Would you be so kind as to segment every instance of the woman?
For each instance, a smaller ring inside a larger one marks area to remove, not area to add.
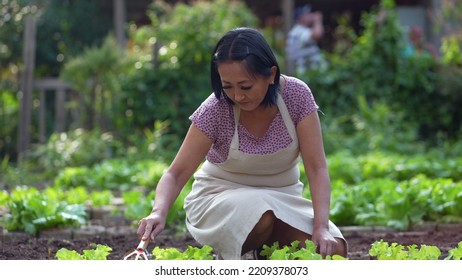
[[[316,244],[321,256],[339,254],[347,257],[347,244],[338,228],[329,221],[330,193],[330,184],[316,104],[309,88],[305,83],[295,78],[281,75],[279,67],[271,48],[259,32],[250,28],[239,28],[230,31],[220,39],[214,51],[211,66],[211,83],[214,91],[190,117],[192,124],[176,157],[156,187],[156,197],[151,214],[139,222],[138,234],[141,239],[152,240],[163,230],[169,209],[188,179],[194,174],[192,190],[185,200],[186,226],[198,243],[211,245],[223,259],[238,259],[247,252],[261,248],[263,244],[271,245],[277,240],[281,246],[288,245],[295,240],[303,242],[308,238]],[[303,160],[310,187],[312,201],[303,198],[298,165],[299,155]],[[206,157],[200,169],[196,170]]]

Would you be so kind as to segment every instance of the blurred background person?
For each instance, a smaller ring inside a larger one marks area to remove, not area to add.
[[[418,54],[431,55],[435,60],[438,56],[438,53],[435,47],[431,44],[426,42],[424,36],[423,31],[421,27],[417,25],[410,26],[408,37],[408,43],[405,50],[405,56],[412,56]]]
[[[296,74],[301,74],[312,68],[325,66],[326,63],[317,44],[324,34],[323,20],[323,16],[321,12],[311,12],[311,5],[305,5],[294,10],[294,19],[295,23],[289,32],[286,43],[286,52],[289,59],[294,63],[296,70]]]

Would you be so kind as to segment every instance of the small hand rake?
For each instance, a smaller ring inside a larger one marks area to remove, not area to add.
[[[124,260],[141,260],[139,259],[149,260],[148,255],[149,257],[149,255],[146,250],[146,248],[149,242],[146,240],[141,240],[139,244],[136,249],[132,252],[128,254],[124,257]]]

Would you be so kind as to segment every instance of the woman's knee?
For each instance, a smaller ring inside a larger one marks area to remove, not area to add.
[[[263,213],[260,219],[254,227],[250,234],[250,235],[257,236],[269,236],[271,233],[273,229],[276,218],[273,212],[272,211],[268,211],[264,213]]]
[[[274,225],[276,218],[273,212],[274,211],[268,211],[264,213],[263,213],[258,223],[256,224],[260,224],[263,227],[272,229]]]
[[[268,211],[263,213],[260,219],[249,234],[247,238],[242,247],[242,252],[244,253],[262,246],[267,240],[271,234],[273,230],[274,223],[276,219],[275,215],[272,211]]]
[[[281,245],[290,245],[293,241],[298,240],[302,241],[307,239],[311,240],[311,235],[297,229],[278,219],[276,219],[274,223],[272,235],[269,240],[271,244],[276,241]]]

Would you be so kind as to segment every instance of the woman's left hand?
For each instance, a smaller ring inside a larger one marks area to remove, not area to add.
[[[313,232],[312,239],[312,240],[317,247],[317,250],[319,254],[321,254],[324,259],[327,255],[331,256],[337,253],[338,241],[334,238],[327,228],[320,228],[316,229],[316,227]]]

